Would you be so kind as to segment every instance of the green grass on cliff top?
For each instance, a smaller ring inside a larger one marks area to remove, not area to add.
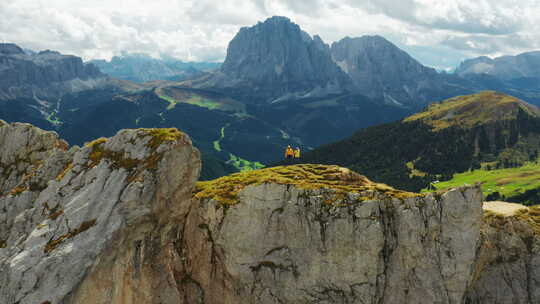
[[[486,196],[495,192],[497,192],[506,197],[512,197],[523,193],[528,190],[540,188],[540,164],[536,163],[530,163],[522,167],[492,170],[480,169],[462,173],[455,174],[451,180],[442,182],[435,184],[437,190],[443,190],[477,183],[481,183],[484,195]],[[423,192],[427,192],[430,190],[424,189]]]
[[[194,198],[212,198],[224,204],[229,205],[236,204],[238,201],[237,194],[244,188],[250,185],[257,185],[265,183],[274,183],[288,185],[294,185],[299,188],[308,190],[313,189],[331,189],[335,190],[337,194],[370,192],[368,191],[383,193],[389,196],[402,199],[420,195],[394,189],[386,185],[372,182],[365,177],[345,168],[334,166],[311,164],[299,164],[301,165],[281,166],[237,173],[210,181],[198,182],[194,194]],[[364,201],[371,197],[363,197]]]
[[[540,110],[536,107],[511,96],[493,91],[484,91],[476,94],[454,97],[439,103],[432,103],[426,110],[404,119],[404,122],[408,122],[420,120],[431,126],[435,132],[453,126],[458,126],[464,128],[470,128],[482,124],[490,123],[496,121],[506,120],[515,118],[519,109],[532,116],[540,116]]]

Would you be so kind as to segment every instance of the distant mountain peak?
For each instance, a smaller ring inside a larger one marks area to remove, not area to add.
[[[57,51],[49,50],[44,50],[39,52],[38,51],[38,55],[61,55],[61,53]]]
[[[288,17],[284,16],[279,16],[275,15],[277,16],[273,16],[266,19],[263,23],[293,23]]]
[[[287,100],[325,96],[333,94],[342,94],[351,84],[350,80],[333,61],[330,54],[329,46],[325,44],[319,36],[312,37],[287,17],[275,16],[250,27],[243,27],[236,35],[229,44],[226,58],[219,73],[194,85],[200,88],[213,88],[228,91],[236,97],[251,102],[279,102]]]
[[[359,92],[374,99],[381,100],[388,104],[409,107],[425,104],[433,100],[442,99],[427,88],[443,87],[445,83],[435,70],[424,66],[404,51],[383,37],[375,35],[376,36],[347,37],[332,44],[331,49],[332,58],[341,69],[348,74]]]
[[[524,78],[540,78],[540,51],[532,51],[512,56],[508,55],[494,58],[483,56],[466,60],[461,63],[456,70],[456,73],[461,76],[484,74],[490,75],[505,80]]]
[[[0,43],[0,54],[24,54],[24,50],[17,45],[13,43]]]

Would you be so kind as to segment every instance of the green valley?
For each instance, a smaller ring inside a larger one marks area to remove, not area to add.
[[[199,90],[195,90],[173,86],[163,86],[155,89],[155,92],[159,97],[169,103],[168,110],[172,109],[179,103],[184,103],[206,108],[210,110],[218,110],[242,113],[245,113],[245,105],[237,100],[208,92],[204,92]]]

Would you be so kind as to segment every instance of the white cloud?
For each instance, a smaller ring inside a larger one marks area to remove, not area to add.
[[[540,48],[540,26],[537,20],[540,10],[537,0],[497,0],[452,0],[335,0],[331,1],[317,0],[151,0],[92,0],[12,0],[0,2],[0,40],[15,42],[24,47],[37,50],[52,49],[81,56],[86,59],[109,58],[124,51],[149,53],[154,56],[166,55],[185,60],[223,60],[228,43],[242,26],[250,26],[273,15],[286,15],[310,34],[319,34],[328,44],[347,36],[360,36],[366,34],[379,34],[406,48],[420,50],[417,54],[420,60],[433,65],[448,66],[448,60],[441,58],[440,63],[428,54],[431,48],[435,54],[443,47],[448,52],[455,50],[456,54],[452,58],[463,56],[511,54]]]

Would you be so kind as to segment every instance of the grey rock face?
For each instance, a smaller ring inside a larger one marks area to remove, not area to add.
[[[67,92],[74,92],[102,85],[106,80],[106,76],[100,72],[98,68],[90,64],[83,64],[81,58],[75,56],[63,55],[57,52],[45,51],[30,55],[25,53],[22,49],[13,44],[0,44],[0,99],[8,99],[20,97],[27,97],[32,98],[37,96],[42,98],[59,96]]]
[[[307,191],[273,184],[246,188],[240,195],[240,203],[223,211],[215,202],[203,202],[196,215],[188,215],[188,225],[193,221],[207,229],[197,232],[195,228],[187,228],[188,264],[212,266],[211,255],[190,255],[194,241],[207,235],[216,251],[218,271],[227,273],[234,281],[233,289],[223,300],[211,301],[206,296],[212,296],[217,283],[204,281],[204,270],[194,269],[191,275],[206,293],[202,303],[234,303],[235,297],[243,303],[460,303],[471,281],[476,249],[479,243],[481,219],[481,195],[478,189],[453,190],[438,198],[432,196],[403,200],[389,198],[354,204],[354,195],[347,196],[334,207],[323,202],[332,192],[324,191]]]
[[[503,56],[492,59],[484,56],[466,60],[455,70],[458,75],[463,76],[474,74],[485,74],[494,76],[500,79],[506,80],[518,78],[525,78],[529,77],[536,78],[540,77],[540,51],[523,53],[515,56]]]
[[[323,96],[334,93],[341,93],[350,86],[350,80],[335,64],[331,58],[328,46],[316,35],[313,39],[298,26],[285,17],[273,17],[252,27],[243,27],[229,44],[227,51],[227,56],[219,72],[194,86],[225,89],[230,92],[247,100],[251,98],[251,102],[268,102],[305,97]]]
[[[345,38],[332,44],[331,50],[333,59],[342,70],[348,74],[359,92],[370,97],[383,100],[387,103],[402,106],[416,106],[425,104],[441,98],[444,91],[448,85],[446,78],[431,68],[425,67],[405,52],[380,36],[365,36],[357,38]]]
[[[534,231],[533,218],[521,218],[514,216],[505,217],[498,215],[487,217],[481,231],[481,245],[478,249],[474,272],[474,281],[464,298],[464,303],[539,303],[540,289],[540,245],[538,231]]]
[[[19,191],[1,192],[0,205],[1,248],[0,253],[0,303],[81,303],[77,300],[68,300],[70,296],[91,272],[92,265],[107,257],[106,251],[115,241],[122,242],[123,237],[151,229],[151,214],[170,213],[171,202],[189,197],[191,188],[199,173],[200,163],[198,151],[193,148],[187,135],[182,134],[161,143],[149,132],[142,130],[123,130],[108,141],[67,151],[55,147],[57,139],[53,133],[36,130],[26,130],[24,125],[3,125],[0,129],[0,141],[17,145],[12,149],[2,150],[2,166],[10,169],[17,166],[24,167],[24,163],[18,161],[18,153],[24,153],[22,145],[27,144],[27,152],[35,163],[32,178],[49,182],[42,188],[23,187]],[[0,185],[9,184],[12,174],[2,176]],[[26,177],[19,182],[24,185]]]

